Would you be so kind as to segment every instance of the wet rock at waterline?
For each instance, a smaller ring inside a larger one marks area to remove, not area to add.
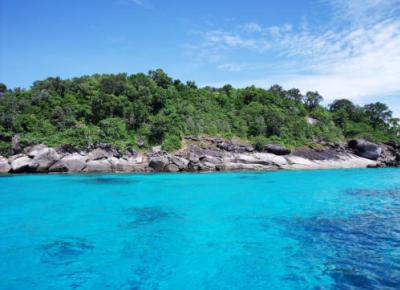
[[[11,167],[9,163],[8,164],[8,159],[4,157],[1,157],[0,155],[0,174],[3,173],[8,173],[10,171]]]
[[[73,153],[63,157],[63,158],[52,166],[49,170],[51,172],[79,172],[83,170],[86,165],[86,161],[88,160],[88,156],[82,156],[81,154],[77,153]]]
[[[252,146],[231,141],[225,141],[220,138],[197,138],[186,139],[190,141],[183,148],[174,153],[167,153],[157,146],[150,152],[140,152],[130,151],[123,154],[113,147],[103,145],[97,149],[92,146],[85,151],[81,151],[71,148],[51,148],[42,144],[25,148],[21,153],[5,158],[0,158],[0,173],[56,173],[67,172],[72,173],[87,172],[96,172],[100,173],[109,172],[188,172],[234,170],[266,170],[289,169],[316,169],[339,168],[367,168],[389,166],[398,166],[400,162],[400,144],[388,142],[380,146],[363,140],[357,140],[350,142],[348,147],[342,144],[322,144],[320,149],[298,149],[291,153],[288,149],[278,144],[269,144],[264,149],[269,152],[260,152],[254,151]]]

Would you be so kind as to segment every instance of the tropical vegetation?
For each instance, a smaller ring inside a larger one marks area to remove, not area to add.
[[[54,77],[34,82],[30,89],[8,89],[5,84],[0,83],[0,154],[9,154],[12,137],[18,135],[22,143],[29,144],[45,143],[50,146],[70,145],[79,148],[100,144],[108,144],[121,148],[137,148],[139,143],[144,148],[160,144],[166,150],[174,150],[180,148],[182,138],[187,135],[208,135],[229,138],[238,137],[260,146],[267,143],[280,143],[290,147],[311,146],[322,142],[341,142],[347,139],[362,137],[375,142],[383,142],[389,140],[399,140],[400,127],[398,121],[386,105],[379,102],[363,106],[359,106],[346,99],[336,100],[327,107],[321,105],[323,98],[318,92],[307,92],[304,96],[297,88],[286,90],[277,84],[267,89],[253,87],[237,88],[227,85],[220,88],[208,87],[198,87],[192,80],[184,83],[179,80],[174,80],[161,69],[157,69],[146,74],[99,74],[68,79]]]

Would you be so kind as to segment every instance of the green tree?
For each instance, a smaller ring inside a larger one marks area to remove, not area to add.
[[[375,128],[379,126],[385,126],[388,124],[388,120],[392,117],[392,112],[385,104],[378,102],[374,103],[368,104],[364,106],[364,109],[370,121]]]
[[[166,151],[173,151],[177,150],[181,148],[181,139],[179,136],[173,135],[169,135],[165,137],[162,143],[162,149]]]
[[[286,97],[297,102],[302,102],[304,97],[301,93],[299,89],[294,88],[289,90],[285,93]]]
[[[378,142],[390,140],[399,140],[400,130],[398,122],[385,104],[376,103],[361,107],[345,99],[334,101],[327,110],[321,105],[322,97],[316,92],[308,92],[304,97],[297,88],[286,90],[277,84],[267,90],[253,86],[241,89],[226,85],[221,88],[207,87],[199,87],[192,81],[184,83],[178,80],[174,80],[160,69],[145,74],[98,74],[65,80],[58,77],[49,78],[35,82],[30,89],[7,89],[6,85],[0,83],[0,151],[7,150],[13,135],[19,134],[22,141],[30,144],[41,143],[57,146],[68,144],[83,148],[93,144],[108,143],[124,148],[133,144],[134,136],[139,136],[149,145],[161,144],[170,151],[179,147],[182,136],[207,134],[228,137],[238,136],[244,139],[262,139],[266,142],[277,142],[290,146],[312,145],[321,140],[332,142],[341,141],[345,138],[354,138],[363,137]],[[306,116],[318,119],[317,124],[311,125],[306,122]]]
[[[128,135],[125,122],[120,118],[108,118],[99,122],[99,126],[101,130],[100,135],[106,144],[107,143],[114,143],[115,141],[127,139]]]
[[[0,83],[0,96],[1,96],[7,91],[7,87],[4,83]]]
[[[158,70],[150,71],[149,70],[149,75],[155,82],[158,86],[165,89],[172,85],[173,84],[173,80],[161,69],[156,69]]]
[[[305,97],[304,102],[306,106],[309,110],[311,110],[318,106],[323,100],[323,97],[317,92],[307,92]]]

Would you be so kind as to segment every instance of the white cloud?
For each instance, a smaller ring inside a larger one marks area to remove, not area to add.
[[[246,68],[246,65],[238,63],[224,63],[217,66],[217,67],[219,70],[231,72],[237,72],[241,71]]]
[[[247,23],[241,26],[241,29],[246,32],[262,32],[262,28],[259,24],[252,22],[251,23]]]
[[[269,46],[265,40],[261,38],[250,38],[241,36],[239,33],[223,31],[224,30],[215,30],[204,33],[204,37],[205,43],[202,45],[207,48],[212,47],[221,49],[232,48],[241,48],[254,49],[260,51],[266,50]]]
[[[334,17],[338,20],[345,21],[355,25],[363,25],[366,23],[372,23],[386,19],[392,16],[399,11],[400,7],[400,0],[328,0],[328,2],[332,7],[334,11]]]
[[[365,29],[350,30],[327,36],[310,38],[311,47],[305,50],[303,62],[308,65],[311,73],[287,76],[285,83],[305,89],[317,89],[328,99],[347,97],[357,100],[375,95],[375,96],[392,94],[400,91],[400,21],[383,21]],[[299,55],[301,51],[289,49],[288,53]],[[308,54],[308,50],[312,50],[312,54]]]
[[[266,60],[265,56],[268,52],[268,60],[276,62],[282,69],[274,75],[267,71],[263,72],[265,77],[231,83],[238,85],[246,85],[253,84],[268,87],[273,83],[279,83],[287,87],[299,87],[302,91],[317,90],[329,101],[338,98],[348,98],[361,103],[374,97],[378,100],[382,96],[399,94],[400,104],[400,17],[396,17],[399,8],[400,0],[329,0],[333,10],[334,25],[327,29],[319,27],[310,30],[310,25],[304,25],[305,21],[295,29],[289,24],[279,26],[265,27],[253,22],[244,24],[230,30],[214,30],[203,34],[203,43],[202,48],[207,48],[203,52],[212,51],[216,54],[223,56],[214,63],[219,70],[235,72],[250,70],[256,63],[247,63],[230,58],[229,51],[242,49],[244,56],[253,52],[252,59],[259,59],[258,65]]]

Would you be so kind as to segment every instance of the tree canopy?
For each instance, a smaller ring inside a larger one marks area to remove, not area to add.
[[[57,77],[34,82],[30,89],[8,89],[6,85],[0,83],[0,154],[9,154],[12,136],[18,134],[21,141],[30,144],[44,143],[50,146],[70,145],[80,147],[105,143],[123,148],[136,147],[136,140],[143,140],[146,146],[161,145],[168,150],[174,150],[180,147],[182,137],[186,135],[209,135],[227,137],[236,136],[257,143],[277,142],[290,146],[312,145],[319,141],[334,142],[343,141],[347,138],[363,137],[378,142],[399,138],[399,120],[392,118],[392,113],[386,105],[379,102],[360,107],[345,99],[335,101],[327,109],[321,106],[322,96],[317,92],[308,92],[304,95],[296,88],[285,90],[277,84],[268,89],[263,89],[252,86],[238,90],[227,84],[221,88],[205,87],[199,89],[193,81],[185,83],[171,78],[161,68],[145,74],[108,74],[85,76],[64,80]],[[307,117],[318,119],[317,124],[308,124]]]

